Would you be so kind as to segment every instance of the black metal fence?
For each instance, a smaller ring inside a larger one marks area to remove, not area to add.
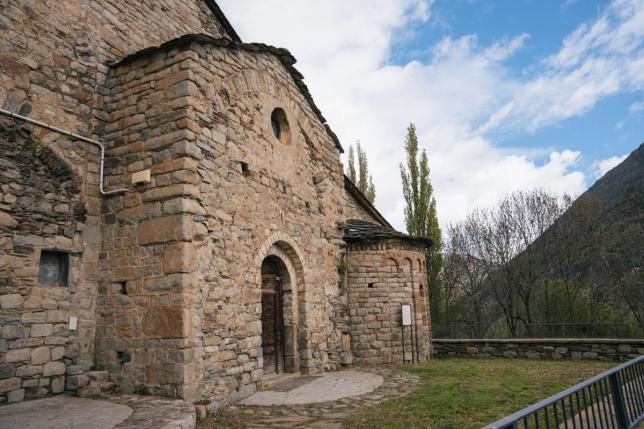
[[[551,397],[484,427],[483,429],[526,429],[530,428],[543,429],[635,429],[644,419],[644,356],[640,356]]]

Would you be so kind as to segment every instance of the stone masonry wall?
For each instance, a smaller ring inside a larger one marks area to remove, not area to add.
[[[406,326],[404,335],[405,351],[405,361],[426,361],[429,357],[431,335],[430,331],[425,284],[424,247],[396,239],[390,239],[373,242],[361,243],[350,243],[347,249],[347,275],[348,305],[351,324],[351,348],[355,362],[373,364],[403,362],[403,346],[401,332],[401,304],[411,304],[413,329]],[[414,353],[412,354],[412,340],[414,344]]]
[[[438,357],[477,357],[481,358],[496,357],[565,360],[572,360],[589,359],[626,361],[644,354],[644,339],[434,339],[432,343],[433,348],[432,355]]]
[[[0,21],[0,105],[15,112],[25,102],[31,103],[33,110],[31,115],[81,133],[92,133],[92,118],[100,116],[101,89],[106,81],[109,61],[114,61],[139,50],[162,43],[187,33],[206,33],[218,37],[229,37],[221,25],[208,8],[204,0],[41,0],[37,1],[3,0]]]
[[[0,136],[0,186],[0,319],[3,323],[0,342],[0,403],[38,397],[86,386],[95,368],[107,370],[119,389],[197,400],[230,401],[253,393],[264,376],[261,342],[261,264],[268,255],[283,260],[289,279],[284,299],[285,349],[293,370],[311,374],[336,367],[351,350],[350,329],[353,325],[354,351],[362,362],[400,362],[399,303],[414,303],[417,330],[407,336],[419,344],[418,360],[429,357],[429,320],[421,285],[424,269],[421,249],[398,241],[353,247],[346,256],[342,227],[346,219],[360,210],[346,201],[339,145],[310,99],[287,51],[261,45],[231,44],[222,24],[211,14],[204,0],[0,0],[0,103],[3,107],[106,142],[105,188],[127,187],[124,194],[101,197],[98,188],[98,152],[95,148],[34,127],[31,137],[18,130]],[[37,284],[39,255],[45,249],[70,253],[69,286],[43,288]],[[184,37],[189,43],[149,49],[119,62],[125,56],[189,33],[207,33],[214,37]],[[276,138],[271,127],[271,113],[281,108],[282,134]],[[131,185],[131,174],[150,169],[151,183]],[[382,284],[376,299],[363,289],[371,277]],[[382,269],[387,258],[395,258],[401,269]],[[343,285],[341,266],[354,264]],[[78,329],[69,330],[70,317],[78,317]]]
[[[93,307],[96,291],[94,272],[100,246],[98,228],[88,223],[87,206],[81,200],[80,180],[73,174],[71,166],[27,131],[19,128],[5,128],[5,121],[0,121],[0,404],[42,397],[65,390],[65,372],[74,372],[76,367],[89,368],[93,359],[94,314]],[[42,250],[54,250],[67,253],[69,260],[69,272],[67,284],[54,285],[40,284],[38,278],[40,259]],[[67,157],[83,164],[88,155],[86,146],[67,141],[60,144],[67,149]],[[69,330],[68,323],[71,316],[78,319],[77,330]]]
[[[291,348],[299,355],[299,370],[303,373],[314,373],[336,366],[338,360],[330,360],[329,350],[341,347],[341,333],[336,329],[334,301],[339,295],[337,262],[339,258],[342,232],[338,227],[343,217],[343,178],[338,149],[283,65],[274,53],[230,49],[204,43],[192,45],[190,54],[199,64],[193,71],[199,99],[196,109],[197,143],[202,155],[198,164],[200,197],[206,212],[198,227],[205,232],[201,240],[195,244],[201,294],[195,303],[196,337],[200,339],[203,356],[202,381],[205,396],[218,400],[235,399],[252,393],[262,378],[261,321],[261,263],[267,255],[276,255],[289,267],[290,289],[285,299],[285,333],[287,354]],[[280,141],[274,136],[271,125],[271,114],[275,108],[283,108],[288,124]]]
[[[379,220],[375,219],[365,208],[361,206],[349,192],[345,190],[345,201],[346,207],[345,209],[346,219],[357,219],[375,223],[380,223]]]
[[[112,187],[127,182],[131,173],[150,168],[153,180],[121,197],[112,197],[104,206],[103,249],[97,335],[97,363],[117,376],[120,385],[191,398],[201,397],[224,401],[251,394],[262,377],[261,334],[261,262],[269,254],[281,258],[290,271],[291,287],[285,302],[291,313],[284,316],[301,371],[310,374],[338,364],[328,360],[329,343],[337,350],[342,335],[334,329],[333,317],[338,316],[330,301],[339,295],[337,266],[342,232],[338,227],[343,214],[342,173],[338,149],[280,61],[269,53],[246,52],[195,42],[176,48],[165,48],[114,67],[105,106],[110,119],[101,130],[113,159],[108,165],[107,176]],[[148,325],[148,312],[175,306],[183,308],[180,319],[185,330],[152,343],[145,337],[159,328]],[[276,106],[286,110],[291,137],[286,145],[272,135],[270,115]],[[119,351],[131,353],[129,362],[120,362]],[[315,182],[321,178],[330,185],[322,192]],[[161,232],[180,226],[176,235]]]
[[[132,186],[127,193],[107,198],[103,205],[102,245],[99,291],[97,306],[96,361],[98,366],[109,371],[121,390],[128,391],[143,389],[147,392],[192,400],[198,398],[196,340],[193,336],[191,307],[197,289],[194,240],[198,240],[207,232],[199,227],[199,221],[206,213],[199,201],[197,163],[202,154],[196,144],[194,103],[192,97],[196,94],[192,70],[195,61],[186,52],[170,55],[163,53],[155,57],[114,67],[108,82],[109,94],[105,98],[105,111],[109,119],[99,130],[111,156],[106,166],[106,179],[111,186],[122,186],[130,183],[132,173],[149,169],[151,173],[151,183]]]
[[[36,1],[2,0],[0,6],[0,107],[32,117],[89,137],[97,138],[102,124],[111,119],[103,109],[109,63],[141,49],[161,43],[187,33],[206,33],[219,37],[230,37],[209,9],[205,0],[40,0]],[[87,377],[81,374],[94,366],[94,332],[99,256],[101,244],[101,221],[114,222],[114,211],[109,211],[101,218],[101,200],[98,189],[98,149],[81,142],[71,141],[53,132],[29,126],[35,140],[58,155],[69,167],[78,187],[78,199],[83,202],[86,212],[84,222],[55,231],[54,224],[67,213],[56,212],[57,219],[44,223],[18,224],[19,231],[3,229],[0,235],[0,272],[7,267],[21,281],[10,284],[3,283],[0,292],[3,302],[0,318],[10,321],[4,328],[10,360],[0,354],[0,365],[9,364],[0,371],[0,401],[7,400],[3,392],[12,391],[11,401],[22,400],[23,396],[15,376],[19,366],[29,362],[30,368],[21,370],[25,390],[24,397],[29,398],[60,391],[61,379],[49,379],[52,371],[32,362],[25,348],[38,347],[40,341],[49,347],[49,356],[56,363],[64,362],[67,366],[67,389],[76,389]],[[71,287],[67,291],[35,287],[40,248],[71,251]],[[50,192],[43,199],[40,181],[23,189],[14,189],[15,184],[3,182],[0,210],[11,216],[21,202],[63,210],[67,196],[62,193]],[[120,259],[114,266],[127,265],[123,260],[134,256],[126,250],[129,237],[126,229],[120,229],[118,235],[106,238],[109,248],[103,254],[117,255]],[[133,262],[142,273],[153,271],[154,261],[161,259],[161,249],[154,254],[138,256],[146,262]],[[31,174],[25,161],[6,172],[8,179],[14,180],[16,174]],[[78,331],[65,332],[63,326],[72,314],[78,317]],[[112,283],[102,286],[102,307],[107,299],[117,300],[106,292]],[[173,390],[172,384],[154,380],[152,387]],[[129,177],[117,176],[106,185],[118,182],[127,184]],[[0,150],[0,159],[13,154],[4,145]],[[36,363],[44,359],[45,348],[41,348]],[[11,349],[22,350],[19,357]],[[126,317],[113,323],[125,323]],[[184,358],[179,356],[171,356],[176,361]],[[62,359],[60,347],[65,349]]]

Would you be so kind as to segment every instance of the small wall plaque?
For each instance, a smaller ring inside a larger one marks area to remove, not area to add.
[[[132,174],[132,184],[143,184],[150,183],[151,179],[150,178],[150,170],[144,170]]]
[[[412,324],[411,311],[411,305],[407,304],[402,304],[401,306],[402,318],[402,325],[405,326],[411,326]]]

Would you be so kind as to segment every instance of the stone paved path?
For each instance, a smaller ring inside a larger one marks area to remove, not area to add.
[[[377,380],[377,376],[383,380],[376,389],[371,392],[327,402],[302,404],[285,404],[268,406],[248,405],[239,404],[231,406],[221,411],[214,416],[198,422],[197,429],[227,428],[232,429],[242,428],[247,429],[309,428],[314,429],[341,429],[343,420],[364,407],[372,406],[385,401],[407,395],[417,388],[419,381],[417,377],[409,373],[389,368],[365,368],[333,373],[335,380],[344,373],[362,372],[368,374],[370,380]],[[316,383],[317,379],[308,384]]]
[[[365,371],[350,370],[325,374],[321,377],[313,377],[306,383],[288,390],[281,388],[282,384],[287,384],[291,381],[286,379],[286,383],[277,383],[241,401],[241,405],[256,405],[261,406],[306,404],[335,401],[344,398],[356,396],[371,392],[380,386],[384,380],[381,375]]]
[[[149,396],[123,395],[106,397],[101,399],[86,399],[63,395],[53,397],[0,406],[0,429],[135,429],[191,429],[195,427],[195,415],[194,408],[190,403]]]
[[[111,428],[127,419],[132,413],[132,409],[128,406],[101,400],[94,400],[64,396],[58,396],[49,398],[12,404],[0,407],[0,428],[7,429],[11,428],[32,429],[50,429]]]

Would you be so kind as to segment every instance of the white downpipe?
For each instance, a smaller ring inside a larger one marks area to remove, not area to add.
[[[129,189],[118,189],[109,191],[105,191],[103,187],[104,185],[104,166],[105,148],[100,142],[62,129],[37,120],[8,111],[0,108],[0,114],[40,127],[50,130],[55,132],[93,145],[99,147],[100,151],[100,165],[99,190],[102,195],[111,195],[125,192]]]

